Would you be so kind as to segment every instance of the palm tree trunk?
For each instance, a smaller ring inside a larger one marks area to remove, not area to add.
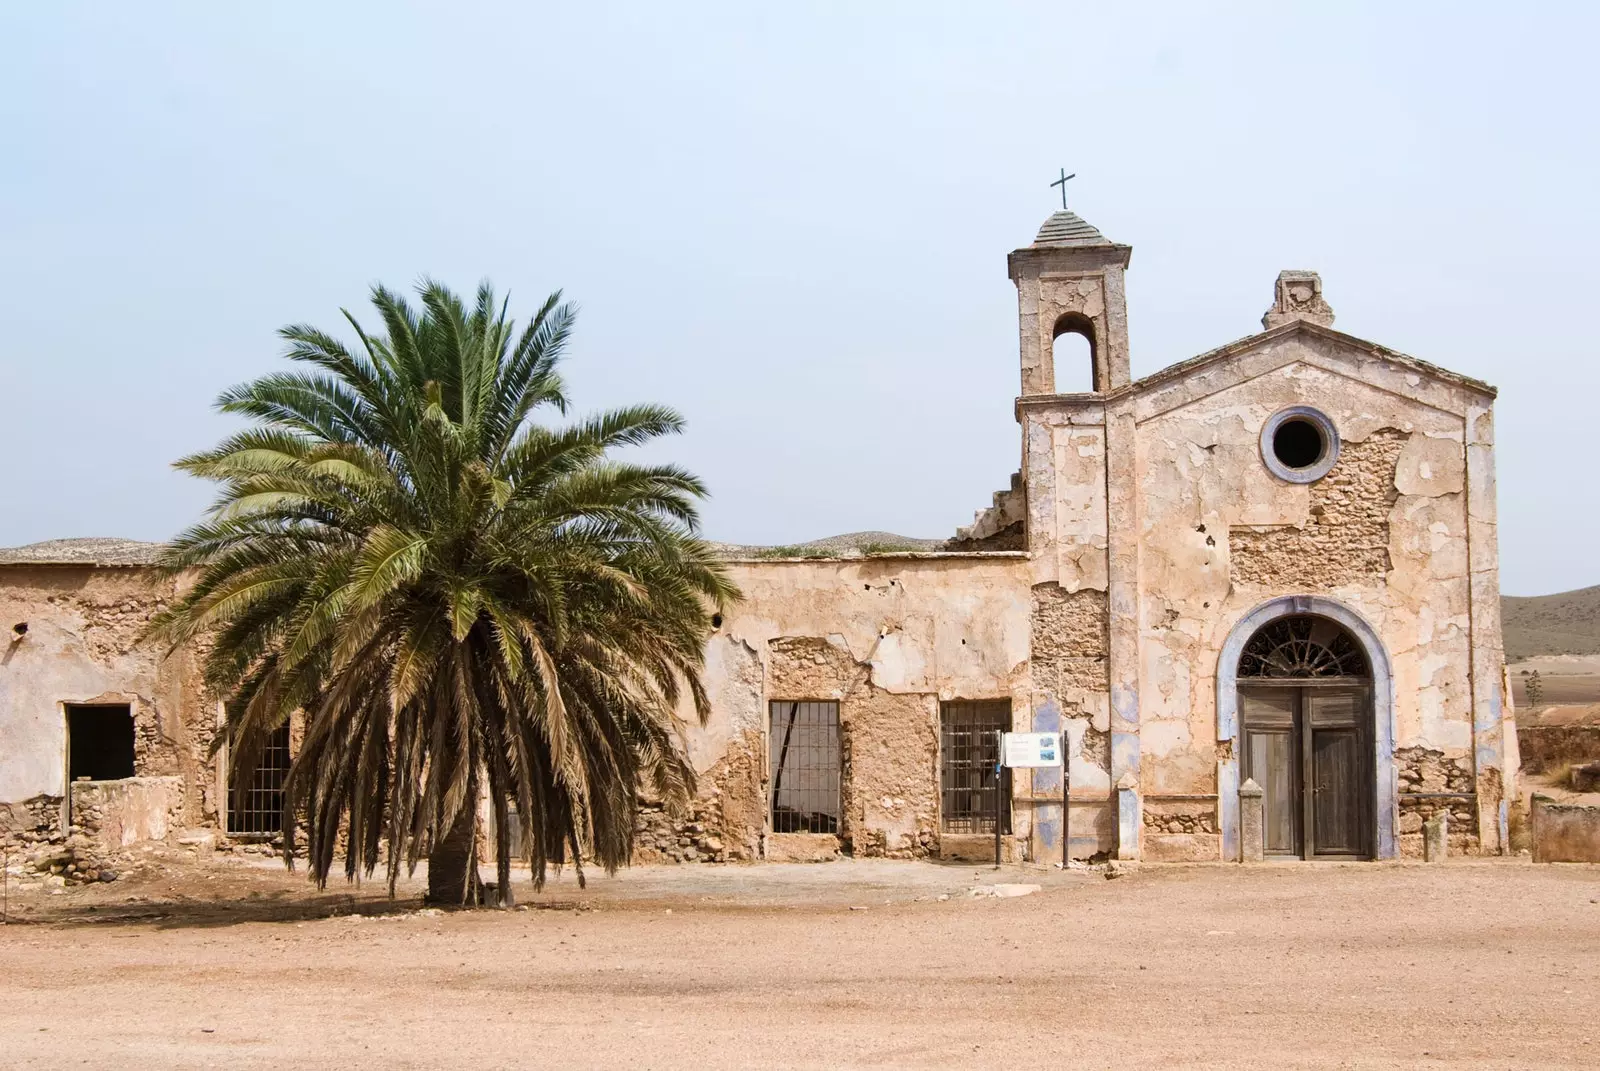
[[[465,801],[445,836],[433,845],[428,856],[428,902],[448,906],[478,906],[482,901],[483,888],[479,879],[477,851],[478,777],[473,774]]]

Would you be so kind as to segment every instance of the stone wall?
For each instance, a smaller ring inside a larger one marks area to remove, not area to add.
[[[1253,584],[1286,592],[1322,593],[1365,580],[1380,579],[1390,570],[1390,513],[1398,496],[1395,481],[1396,462],[1407,436],[1393,428],[1379,429],[1364,441],[1347,443],[1329,473],[1309,487],[1307,521],[1304,526],[1232,527],[1228,531],[1233,579],[1240,584]]]
[[[646,802],[639,811],[634,856],[636,862],[750,862],[760,857],[760,833],[764,819],[761,751],[765,739],[760,733],[751,733],[733,743],[707,774],[700,775],[697,795],[685,814],[674,814],[655,802]]]
[[[1156,833],[1216,835],[1219,831],[1217,826],[1215,800],[1171,801],[1158,799],[1147,800],[1142,815],[1142,824],[1146,829]]]
[[[1057,583],[1035,585],[1033,589],[1033,613],[1031,627],[1033,681],[1036,687],[1083,707],[1081,693],[1105,691],[1108,653],[1108,606],[1105,592],[1088,589],[1066,592]]]
[[[703,726],[684,716],[684,736],[702,782],[692,814],[675,819],[656,813],[642,822],[641,858],[703,859],[720,851],[725,858],[829,858],[843,851],[861,856],[918,857],[939,851],[939,702],[960,699],[1011,699],[1014,711],[1026,710],[1030,605],[1024,559],[1018,554],[910,554],[869,559],[740,561],[730,566],[747,599],[726,612],[721,628],[708,645],[707,684],[712,696],[713,717]],[[839,702],[842,810],[839,835],[767,833],[769,703],[788,700],[831,700]]]
[[[1558,802],[1537,793],[1533,798],[1531,820],[1532,854],[1535,862],[1563,862],[1600,863],[1600,806]]]
[[[63,812],[63,796],[38,795],[30,799],[9,803],[0,803],[0,845],[14,852],[36,843],[59,841],[65,836],[62,826]]]
[[[94,782],[77,782],[72,785],[72,826],[87,837],[94,848],[105,853],[115,852],[143,842],[164,840],[183,828],[185,787],[182,777],[156,776]]]
[[[184,824],[215,823],[219,812],[214,767],[205,754],[216,729],[216,705],[205,693],[195,650],[185,648],[168,655],[162,646],[143,638],[152,617],[172,599],[175,583],[146,568],[26,565],[0,565],[0,621],[8,625],[0,694],[0,803],[26,801],[41,796],[60,798],[66,791],[66,722],[63,704],[92,703],[127,704],[135,721],[135,774],[141,777],[176,777],[183,785],[181,808]],[[29,627],[19,637],[10,626],[22,623]]]
[[[1527,772],[1540,773],[1568,764],[1600,760],[1600,725],[1526,725],[1518,723],[1517,734],[1523,767]]]

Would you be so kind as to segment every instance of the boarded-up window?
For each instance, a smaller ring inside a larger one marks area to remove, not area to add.
[[[243,793],[230,792],[228,804],[228,833],[238,835],[263,835],[281,833],[284,790],[290,764],[289,727],[287,723],[270,733]]]
[[[988,701],[954,701],[941,704],[941,818],[943,831],[949,833],[993,833],[995,828],[996,786],[1007,782],[996,777],[998,750],[996,733],[1011,730],[1011,711],[1009,699]],[[1003,832],[1009,825],[1009,813],[1002,813]]]
[[[69,778],[74,781],[85,778],[96,781],[132,778],[135,774],[135,728],[130,706],[123,705],[67,705],[66,710],[68,729],[68,756]]]
[[[773,833],[838,833],[841,810],[841,758],[838,702],[826,701],[774,701],[769,706],[770,724],[769,741],[772,777],[771,817]]]

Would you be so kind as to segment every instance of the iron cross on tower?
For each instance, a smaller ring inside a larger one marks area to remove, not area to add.
[[[1062,204],[1063,210],[1067,210],[1066,193],[1066,182],[1076,177],[1075,173],[1070,175],[1065,172],[1063,167],[1060,171],[1060,178],[1049,185],[1053,186],[1061,186]]]

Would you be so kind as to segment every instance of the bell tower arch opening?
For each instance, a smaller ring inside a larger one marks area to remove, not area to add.
[[[1054,394],[1096,393],[1096,374],[1097,352],[1093,321],[1081,313],[1071,312],[1062,315],[1056,320],[1051,339],[1051,361],[1055,374]]]

